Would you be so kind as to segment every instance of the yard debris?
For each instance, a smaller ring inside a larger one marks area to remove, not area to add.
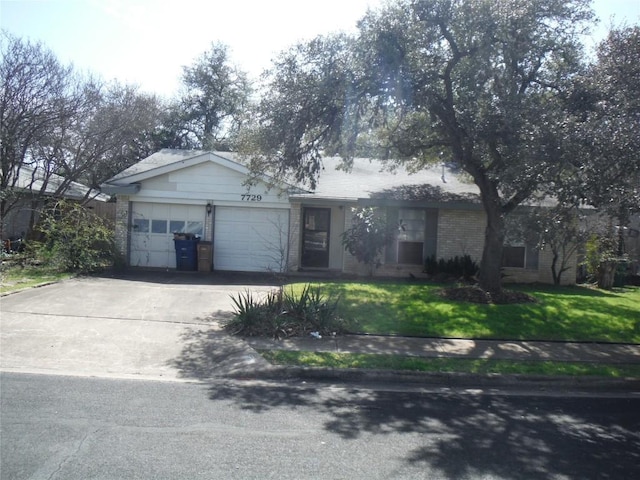
[[[528,303],[537,303],[536,299],[527,293],[504,289],[498,295],[485,291],[478,286],[465,286],[463,287],[445,288],[440,291],[440,295],[447,300],[460,301],[483,304],[505,304]]]

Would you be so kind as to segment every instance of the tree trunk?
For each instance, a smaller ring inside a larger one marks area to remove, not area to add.
[[[499,206],[494,205],[489,208],[485,202],[485,209],[487,216],[487,223],[485,231],[485,239],[479,275],[479,284],[482,289],[493,294],[500,293],[502,289],[501,274],[504,237],[504,220],[503,215]]]
[[[603,289],[607,289],[609,290],[613,288],[617,266],[617,261],[613,260],[606,260],[601,262],[598,268],[598,287]]]
[[[557,263],[559,258],[559,254],[556,250],[552,250],[553,254],[553,257],[551,267],[553,281],[555,286],[556,286],[560,285],[561,279],[561,275],[563,271],[561,265],[560,272],[557,271]]]

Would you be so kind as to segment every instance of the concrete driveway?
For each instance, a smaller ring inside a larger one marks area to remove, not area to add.
[[[164,272],[138,272],[125,275],[81,278],[11,294],[0,298],[0,370],[6,371],[125,378],[147,378],[171,380],[197,380],[244,368],[249,365],[266,367],[266,363],[243,341],[229,336],[220,330],[219,321],[230,316],[232,309],[231,295],[249,289],[257,293],[273,289],[265,277],[252,276]]]

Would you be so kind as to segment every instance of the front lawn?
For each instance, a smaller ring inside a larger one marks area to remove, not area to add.
[[[409,336],[560,341],[583,341],[640,343],[640,287],[629,287],[606,291],[581,286],[556,288],[552,286],[522,285],[507,287],[528,293],[537,299],[537,303],[499,305],[486,305],[446,300],[438,294],[445,286],[418,282],[401,281],[375,282],[335,282],[316,283],[326,295],[340,296],[339,315],[354,322],[351,329],[356,333]],[[296,283],[285,288],[301,289],[304,284]]]
[[[8,293],[26,288],[42,285],[71,277],[71,273],[62,272],[57,269],[52,267],[27,265],[23,266],[19,263],[3,260],[0,266],[0,294]]]

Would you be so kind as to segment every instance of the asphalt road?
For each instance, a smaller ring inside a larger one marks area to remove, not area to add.
[[[0,376],[1,398],[0,434],[1,442],[0,475],[2,479],[244,479],[304,479],[308,478],[355,479],[629,479],[640,478],[640,399],[633,396],[582,397],[490,394],[478,392],[400,391],[308,383],[264,384],[251,382],[211,381],[207,383],[170,382],[4,373]]]

